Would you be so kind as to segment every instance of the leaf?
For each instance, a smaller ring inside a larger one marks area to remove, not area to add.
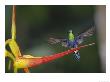
[[[12,52],[16,59],[17,58],[22,55],[21,54],[21,53],[18,45],[15,40],[11,40],[9,43],[10,48]]]

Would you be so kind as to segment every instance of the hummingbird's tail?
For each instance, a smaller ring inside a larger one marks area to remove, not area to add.
[[[78,51],[75,51],[74,56],[74,58],[76,61],[80,61],[80,55]]]

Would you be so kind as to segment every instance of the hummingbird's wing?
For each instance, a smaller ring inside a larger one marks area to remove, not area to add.
[[[69,40],[65,39],[55,38],[49,38],[48,41],[50,44],[55,44],[60,43],[62,46],[67,47],[67,41]]]
[[[90,28],[76,37],[75,39],[77,40],[78,44],[81,44],[84,40],[85,39],[93,35],[95,31],[95,27],[92,27]]]
[[[83,38],[89,37],[93,35],[95,31],[95,27],[92,27],[90,28],[84,32],[79,35],[80,36]]]

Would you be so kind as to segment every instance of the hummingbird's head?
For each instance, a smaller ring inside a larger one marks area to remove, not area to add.
[[[69,30],[69,33],[72,33],[72,30]]]

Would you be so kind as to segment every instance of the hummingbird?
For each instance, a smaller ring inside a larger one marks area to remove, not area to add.
[[[69,30],[68,34],[68,38],[62,38],[64,39],[58,38],[49,38],[48,42],[51,44],[55,44],[60,43],[61,45],[61,46],[69,48],[77,48],[78,46],[79,45],[85,41],[85,39],[93,35],[95,30],[95,27],[92,27],[90,28],[76,36],[74,35],[72,30]],[[80,55],[78,50],[74,51],[74,52],[73,56],[76,61],[80,61]]]

